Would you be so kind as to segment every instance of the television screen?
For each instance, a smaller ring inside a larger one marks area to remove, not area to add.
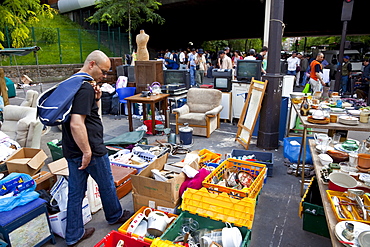
[[[215,88],[221,89],[222,88],[227,88],[228,86],[228,78],[215,78]]]
[[[231,79],[229,78],[214,78],[214,88],[217,89],[218,89],[224,92],[229,92],[231,89]]]
[[[252,78],[252,77],[258,80],[262,79],[261,78],[261,65],[262,61],[260,60],[237,60],[237,65],[236,72],[238,81],[239,80],[246,80],[250,81]]]
[[[185,84],[187,88],[190,83],[190,81],[189,72],[186,70],[165,70],[163,71],[164,75],[164,83],[165,85],[170,84]]]

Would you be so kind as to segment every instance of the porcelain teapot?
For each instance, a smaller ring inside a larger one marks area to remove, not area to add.
[[[312,114],[312,118],[317,119],[321,119],[319,120],[324,119],[325,119],[326,116],[325,115],[324,111],[320,110],[315,110]]]
[[[147,232],[151,235],[153,235],[157,237],[162,235],[167,226],[175,217],[168,217],[164,212],[158,211],[153,211],[149,214],[148,219],[148,227]]]

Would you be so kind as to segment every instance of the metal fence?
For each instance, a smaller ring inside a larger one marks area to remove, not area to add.
[[[92,51],[97,49],[103,51],[109,56],[122,57],[129,52],[128,39],[128,33],[121,33],[120,28],[112,29],[105,31],[96,30],[74,29],[44,28],[30,27],[30,37],[25,46],[39,46],[41,49],[32,58],[32,55],[28,55],[23,57],[18,57],[2,58],[1,65],[16,65],[47,64],[67,64],[82,63],[88,54]],[[10,33],[5,29],[5,40],[4,44],[11,48],[11,40]]]

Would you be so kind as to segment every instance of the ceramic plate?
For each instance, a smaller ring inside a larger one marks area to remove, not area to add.
[[[331,111],[334,112],[342,112],[345,110],[341,108],[331,108]]]
[[[363,233],[362,231],[358,237],[358,243],[359,243],[361,247],[365,247],[370,246],[370,231],[363,231]]]
[[[361,111],[359,110],[348,110],[348,113],[354,116],[359,116]]]
[[[345,245],[348,246],[359,246],[358,238],[361,233],[367,231],[365,232],[370,231],[370,225],[368,225],[364,223],[353,221],[342,221],[338,223],[337,223],[335,227],[335,233],[337,238],[341,241],[343,241],[351,243],[353,245]],[[342,234],[342,233],[345,228],[345,223],[347,222],[352,223],[354,226],[354,240],[350,241],[347,240]]]
[[[349,153],[353,152],[348,150],[343,148],[342,145],[343,144],[336,144],[334,147],[335,150],[337,150]],[[358,153],[357,152],[357,150],[355,151],[352,151],[354,152]]]

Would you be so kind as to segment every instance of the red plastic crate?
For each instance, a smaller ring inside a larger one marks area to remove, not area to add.
[[[93,247],[116,247],[119,240],[123,240],[125,244],[124,245],[124,246],[137,247],[149,247],[150,245],[151,244],[138,239],[132,238],[129,236],[113,230],[108,234],[100,241]]]

